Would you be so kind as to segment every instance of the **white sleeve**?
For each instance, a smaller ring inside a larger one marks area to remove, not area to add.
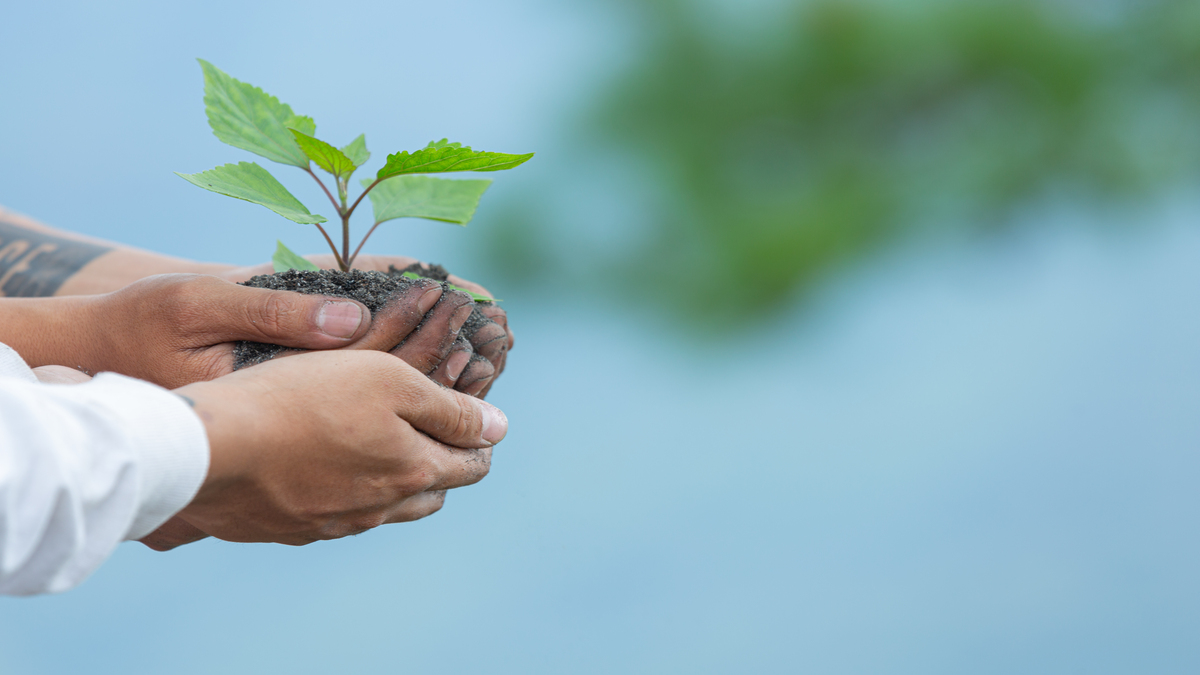
[[[190,502],[206,476],[210,456],[204,426],[183,399],[153,384],[106,372],[83,384],[41,384],[15,352],[0,343],[0,594],[25,595],[66,590],[80,583],[104,561],[122,540],[144,538]]]

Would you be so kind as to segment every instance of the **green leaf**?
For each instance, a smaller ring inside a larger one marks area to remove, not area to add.
[[[198,59],[204,73],[206,114],[214,134],[223,142],[254,153],[276,162],[304,168],[309,164],[308,158],[299,148],[289,130],[289,126],[300,130],[309,135],[315,134],[315,125],[311,118],[295,115],[290,107],[257,87],[237,80],[206,61]]]
[[[464,180],[442,179],[418,175],[403,175],[379,184],[367,194],[373,206],[376,223],[403,217],[422,218],[465,225],[471,220],[480,199],[492,181],[484,179]],[[365,188],[372,183],[372,179],[366,179],[362,181]]]
[[[466,293],[472,297],[475,302],[501,302],[501,300],[496,298],[492,298],[475,292],[465,288],[446,282],[446,285],[452,289]],[[428,277],[422,277],[412,272],[404,272],[402,276],[412,279],[422,279]]]
[[[449,143],[446,138],[440,141],[432,142],[425,148],[412,153],[405,151],[389,155],[386,164],[377,174],[377,179],[381,180],[394,176],[405,174],[437,173],[463,171],[494,171],[510,169],[519,165],[533,157],[533,153],[519,155],[492,152],[474,151],[469,147],[464,147],[459,143]]]
[[[277,240],[277,248],[272,258],[273,267],[275,272],[283,272],[291,269],[303,271],[319,271],[320,269],[317,265],[300,256],[289,249],[279,240]]]
[[[322,216],[313,214],[267,171],[255,163],[242,162],[237,164],[226,164],[204,172],[193,174],[176,173],[181,177],[198,186],[208,190],[261,205],[292,221],[303,224],[316,224],[328,220]]]
[[[293,115],[285,121],[284,126],[290,130],[297,130],[309,136],[314,136],[316,126],[314,121],[311,117],[298,115]]]
[[[356,139],[346,146],[341,149],[342,153],[346,155],[354,164],[356,168],[361,166],[367,162],[371,154],[366,148],[365,137],[364,133],[359,135]]]
[[[356,170],[356,165],[348,157],[335,147],[327,143],[295,129],[290,129],[292,134],[301,150],[322,169],[336,177],[339,182],[348,177]]]

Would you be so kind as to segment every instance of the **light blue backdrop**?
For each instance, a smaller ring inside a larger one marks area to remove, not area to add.
[[[204,542],[164,555],[128,543],[82,588],[57,597],[0,600],[0,674],[165,672],[704,673],[1191,673],[1200,668],[1200,541],[1200,414],[1200,242],[1195,198],[1184,195],[1126,217],[1145,223],[1136,235],[1096,234],[1079,214],[1037,218],[1023,235],[1000,243],[898,252],[831,285],[805,315],[787,308],[762,332],[718,346],[694,347],[659,322],[616,301],[565,305],[561,291],[495,291],[507,300],[519,343],[493,397],[514,423],[487,481],[452,496],[443,512],[425,521],[300,549]],[[588,160],[566,155],[567,121],[628,55],[637,33],[601,6],[525,0],[507,3],[61,3],[0,6],[0,203],[60,226],[182,256],[240,263],[263,261],[281,236],[302,250],[319,252],[319,236],[249,205],[202,192],[172,175],[246,157],[212,138],[204,123],[197,55],[267,89],[316,119],[324,137],[342,143],[364,130],[376,155],[446,136],[488,149],[542,153],[527,168],[500,175],[473,229],[488,227],[488,207],[506,192],[554,184],[550,169]],[[417,223],[386,230],[373,242],[375,252],[409,253],[462,269],[471,230]]]

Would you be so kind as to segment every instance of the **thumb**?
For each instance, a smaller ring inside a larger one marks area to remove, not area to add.
[[[244,340],[270,343],[299,349],[326,349],[343,347],[362,337],[371,325],[371,314],[364,304],[349,299],[246,287],[226,282],[213,297],[210,332],[222,341]]]

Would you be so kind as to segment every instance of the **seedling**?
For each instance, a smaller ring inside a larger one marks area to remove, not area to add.
[[[204,60],[199,60],[204,75],[206,115],[217,139],[284,165],[295,166],[310,175],[322,188],[341,222],[341,250],[322,225],[329,219],[313,213],[264,168],[253,162],[227,164],[197,174],[177,174],[197,186],[217,193],[259,204],[296,223],[316,225],[328,243],[341,270],[349,271],[363,246],[381,223],[400,218],[421,218],[465,225],[471,219],[491,180],[456,180],[435,178],[424,174],[471,171],[481,172],[511,169],[527,161],[534,155],[476,151],[443,138],[413,152],[403,151],[390,155],[374,177],[359,181],[364,189],[351,203],[348,196],[351,177],[371,157],[362,134],[340,149],[315,137],[315,122],[309,117],[296,115],[289,106],[257,87],[235,79]],[[374,211],[374,224],[351,253],[350,220],[365,197],[369,197]],[[276,272],[290,269],[315,270],[319,268],[279,243],[273,261]],[[333,177],[337,197],[313,169],[313,164]]]

